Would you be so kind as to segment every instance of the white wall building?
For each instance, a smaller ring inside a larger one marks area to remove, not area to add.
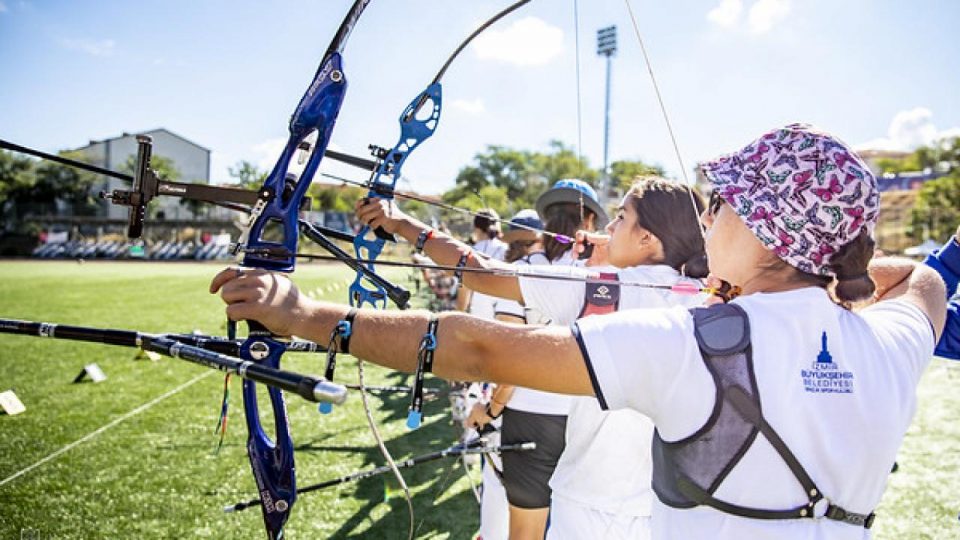
[[[153,140],[153,156],[160,156],[171,160],[179,175],[176,180],[182,182],[210,184],[210,150],[163,128],[132,134],[127,132],[120,136],[92,142],[76,150],[86,154],[92,164],[112,170],[122,171],[131,156],[135,159],[137,151],[136,135],[149,135]],[[167,219],[190,219],[195,217],[186,206],[180,204],[181,199],[174,197],[157,197],[157,213],[162,212]],[[128,207],[110,204],[104,200],[104,211],[102,215],[111,219],[127,219]],[[129,185],[121,180],[104,177],[104,183],[96,188],[96,192],[118,189],[129,189]]]

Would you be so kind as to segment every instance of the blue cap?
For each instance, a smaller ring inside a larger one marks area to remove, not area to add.
[[[508,230],[504,235],[503,240],[507,242],[511,242],[515,240],[535,240],[539,235],[538,231],[543,229],[542,222],[539,217],[536,210],[530,209],[523,209],[518,212],[512,217],[508,223]]]
[[[609,221],[605,211],[599,201],[596,191],[587,183],[578,179],[563,179],[557,181],[553,186],[539,197],[536,203],[536,208],[539,215],[543,217],[547,208],[555,203],[568,203],[581,204],[592,211],[597,215],[596,228],[603,228]]]

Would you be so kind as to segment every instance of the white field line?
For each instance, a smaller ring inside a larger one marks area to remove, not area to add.
[[[142,405],[119,417],[79,439],[65,446],[43,458],[8,477],[0,481],[0,487],[27,473],[79,445],[91,439],[130,418],[150,408],[156,404],[176,394],[204,378],[218,372],[210,370],[192,379],[156,398]]]

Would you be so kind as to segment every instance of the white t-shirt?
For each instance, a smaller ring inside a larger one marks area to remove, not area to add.
[[[564,395],[546,392],[516,386],[513,393],[506,406],[513,410],[539,414],[560,415],[567,415],[572,397]],[[548,325],[552,323],[550,317],[538,310],[532,309],[528,306],[522,306],[514,300],[495,298],[494,313],[510,315],[520,318],[524,318],[528,324],[537,324]],[[549,268],[551,263],[544,253],[534,253],[511,263],[516,267],[544,266]],[[556,264],[569,263],[574,261],[571,257],[565,260],[561,256]]]
[[[917,307],[902,301],[884,301],[855,314],[834,304],[823,289],[808,288],[786,292],[748,295],[735,300],[749,315],[754,368],[764,415],[828,499],[851,512],[870,513],[879,504],[889,472],[916,407],[916,386],[936,344],[930,322]],[[638,310],[582,319],[575,324],[601,405],[613,409],[630,408],[651,416],[665,441],[675,441],[688,437],[705,423],[715,403],[715,387],[697,347],[690,313],[682,308]],[[800,538],[869,539],[868,529],[831,520],[753,520],[726,514],[705,506],[685,510],[668,507],[657,500],[654,504],[653,524],[654,538]],[[714,494],[718,499],[743,506],[767,509],[788,509],[807,503],[803,490],[779,455],[761,434]],[[818,364],[824,332],[832,366]],[[837,375],[824,376],[825,369]]]
[[[650,485],[652,472],[651,449],[653,425],[649,418],[633,410],[602,411],[595,397],[571,397],[566,433],[566,446],[550,481],[554,498],[567,500],[612,514],[632,516],[650,516],[653,493]],[[525,304],[554,318],[556,324],[571,325],[581,312],[585,299],[586,284],[524,277],[520,281]],[[617,272],[620,281],[650,284],[673,285],[682,279],[677,271],[667,265],[648,265],[622,269],[605,267],[549,269],[550,273],[584,277],[591,272]],[[619,310],[647,307],[696,306],[703,304],[704,295],[683,296],[664,290],[622,285],[620,289]]]
[[[471,294],[470,304],[468,310],[469,314],[485,319],[490,320],[494,319],[494,304],[497,298],[484,294],[473,291]],[[493,259],[500,260],[504,259],[508,245],[498,238],[480,240],[472,246],[473,250],[488,256]]]

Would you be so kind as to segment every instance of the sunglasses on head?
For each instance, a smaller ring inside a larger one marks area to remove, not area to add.
[[[713,191],[710,196],[708,203],[707,208],[708,215],[712,216],[716,216],[720,208],[725,202],[720,195],[718,191]]]

